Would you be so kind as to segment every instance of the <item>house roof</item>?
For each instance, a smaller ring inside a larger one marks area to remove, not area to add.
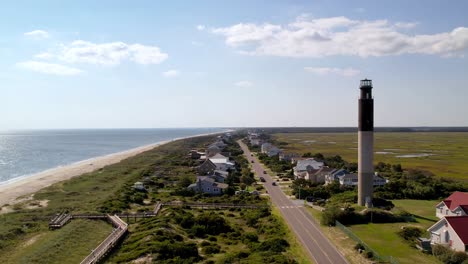
[[[443,201],[448,208],[452,211],[461,205],[468,205],[468,193],[466,192],[455,192]]]
[[[358,175],[354,173],[349,173],[351,174],[344,174],[346,175],[339,177],[342,179],[358,179]]]
[[[446,216],[445,219],[457,234],[464,244],[467,245],[468,243],[468,227],[467,229],[468,223],[468,216]]]
[[[308,166],[310,166],[314,169],[318,169],[322,167],[324,165],[323,162],[319,162],[312,158],[308,158],[310,159],[300,160],[298,161],[296,166],[295,169],[297,171],[306,171]]]
[[[224,189],[229,187],[229,186],[228,184],[215,182],[213,185],[215,187],[219,187],[217,188]]]
[[[227,157],[219,153],[218,153],[213,156],[209,158],[211,159],[228,159]]]

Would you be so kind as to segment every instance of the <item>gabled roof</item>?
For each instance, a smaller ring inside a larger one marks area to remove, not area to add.
[[[468,193],[464,192],[455,192],[443,201],[448,208],[452,211],[461,205],[468,205]]]
[[[214,169],[216,169],[216,166],[211,160],[207,159],[198,167],[205,166],[209,166]]]
[[[314,168],[312,169],[317,169],[321,168],[324,164],[323,162],[316,161],[315,159],[311,158],[307,159],[298,161],[296,166],[295,169],[297,171],[306,171],[308,166],[312,166]]]
[[[468,216],[446,216],[445,218],[449,224],[457,234],[464,244],[467,245],[468,243]]]
[[[227,157],[219,153],[218,153],[213,156],[209,158],[211,159],[228,159]]]

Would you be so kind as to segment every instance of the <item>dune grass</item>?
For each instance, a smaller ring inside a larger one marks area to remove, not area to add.
[[[468,181],[468,164],[465,159],[468,155],[468,133],[458,132],[433,132],[429,133],[419,132],[406,133],[398,132],[393,133],[375,133],[374,150],[376,153],[374,156],[374,163],[382,162],[395,164],[399,163],[405,168],[416,168],[430,171],[437,176],[451,178],[461,180]],[[272,136],[275,140],[288,143],[289,144],[281,147],[287,151],[296,152],[303,154],[307,152],[316,153],[321,153],[325,155],[339,155],[349,162],[356,162],[358,142],[357,133],[279,133]],[[429,154],[429,156],[421,157],[397,157],[410,154]]]
[[[2,261],[5,263],[45,263],[49,264],[58,263],[78,263],[87,255],[109,235],[113,227],[104,221],[98,220],[74,220],[62,228],[54,231],[46,231],[34,234],[28,236],[24,243],[9,254],[2,255]]]

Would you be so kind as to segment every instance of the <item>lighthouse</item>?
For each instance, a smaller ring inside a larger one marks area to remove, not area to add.
[[[365,79],[360,81],[359,115],[358,134],[358,204],[362,206],[372,207],[373,185],[374,170],[373,163],[373,153],[374,155],[373,147],[374,135],[373,137],[374,129],[374,108],[374,101],[372,95],[372,80]]]

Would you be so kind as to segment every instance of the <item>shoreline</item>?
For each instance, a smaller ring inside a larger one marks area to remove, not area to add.
[[[6,204],[13,205],[19,197],[29,195],[58,182],[64,181],[102,168],[109,165],[115,164],[123,160],[137,155],[174,141],[191,138],[232,132],[229,130],[227,131],[223,131],[176,138],[146,145],[123,151],[79,161],[68,165],[64,165],[53,168],[27,176],[23,176],[0,183],[0,208]]]

